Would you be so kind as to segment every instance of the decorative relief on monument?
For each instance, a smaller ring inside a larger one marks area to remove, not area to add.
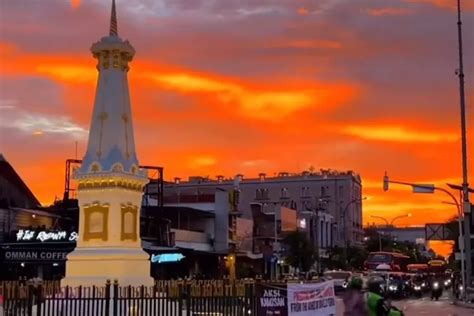
[[[137,227],[136,222],[137,224],[138,207],[130,204],[125,205],[123,203],[121,206],[121,241],[129,240],[136,241],[138,236],[137,235]]]
[[[108,222],[109,204],[94,204],[90,205],[84,205],[84,241],[88,241],[92,239],[100,239],[104,241],[108,241]]]

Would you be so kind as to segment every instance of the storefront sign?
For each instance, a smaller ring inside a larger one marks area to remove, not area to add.
[[[257,285],[258,309],[258,315],[267,316],[272,316],[276,315],[281,316],[287,316],[287,294],[286,285],[278,284],[272,284],[262,283]]]
[[[5,261],[63,261],[67,259],[68,252],[64,251],[32,251],[26,250],[28,251],[18,250],[6,250],[4,254]]]
[[[289,283],[287,287],[288,293],[288,316],[313,316],[336,315],[336,307],[334,287],[333,281],[328,281],[330,282],[303,284],[293,284]]]
[[[178,262],[182,260],[185,256],[179,253],[172,253],[168,254],[165,254],[151,255],[151,259],[150,259],[152,263],[159,263],[174,262]]]
[[[42,242],[53,241],[75,241],[79,238],[77,232],[73,232],[69,233],[65,231],[58,231],[54,232],[50,231],[45,231],[23,230],[19,230],[16,236],[18,241],[38,241]]]

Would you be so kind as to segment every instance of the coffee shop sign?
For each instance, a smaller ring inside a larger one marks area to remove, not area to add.
[[[79,238],[77,232],[73,232],[69,233],[65,231],[57,231],[53,232],[47,231],[22,230],[21,230],[19,230],[17,234],[17,241],[28,241],[37,240],[42,242],[51,241],[75,241]]]

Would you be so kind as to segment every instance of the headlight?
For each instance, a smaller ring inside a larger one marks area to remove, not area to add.
[[[448,280],[447,282],[446,280],[444,283],[445,286],[448,286],[449,284]]]
[[[390,285],[389,288],[389,290],[394,291],[398,290],[397,289],[397,286],[395,285]]]
[[[433,285],[433,286],[436,290],[439,286],[439,283],[437,282],[436,281]]]
[[[417,290],[421,290],[421,287],[419,286],[414,286],[414,289]]]
[[[426,287],[426,283],[423,282],[421,286],[424,287]]]
[[[460,292],[461,291],[463,290],[463,286],[461,284],[459,287]]]

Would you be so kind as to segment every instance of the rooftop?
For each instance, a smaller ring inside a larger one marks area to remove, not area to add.
[[[259,173],[257,177],[245,178],[243,174],[238,174],[233,177],[227,177],[222,175],[218,175],[214,178],[207,176],[190,176],[187,181],[180,178],[174,178],[174,182],[166,182],[165,185],[176,184],[219,184],[217,183],[225,184],[242,183],[240,182],[249,183],[254,182],[291,180],[308,179],[329,179],[336,178],[351,177],[355,179],[359,182],[361,181],[360,175],[352,170],[342,171],[330,169],[321,169],[318,171],[304,171],[299,173],[283,172],[275,173],[271,176],[264,173]]]

